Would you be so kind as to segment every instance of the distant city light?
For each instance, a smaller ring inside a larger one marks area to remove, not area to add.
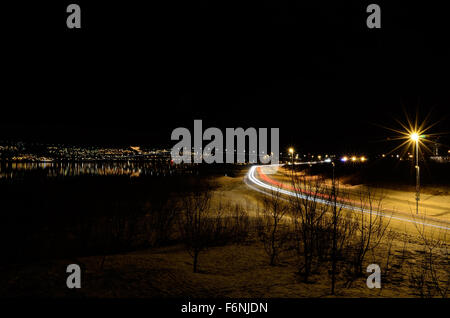
[[[366,159],[363,155],[360,160],[362,161],[360,162],[364,162]]]
[[[353,162],[357,160],[356,156],[352,156],[351,160],[353,161]]]
[[[348,157],[346,156],[342,157],[341,160],[342,162],[346,162],[348,159]]]

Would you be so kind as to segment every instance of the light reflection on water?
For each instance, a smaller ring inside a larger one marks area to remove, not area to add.
[[[35,172],[48,177],[66,177],[87,175],[96,176],[127,176],[131,177],[148,176],[168,176],[182,172],[186,173],[184,165],[178,166],[171,166],[168,162],[150,161],[143,162],[125,161],[126,162],[119,161],[115,162],[0,162],[0,179],[12,179],[23,176]]]

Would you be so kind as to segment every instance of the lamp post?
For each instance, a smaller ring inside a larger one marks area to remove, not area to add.
[[[333,191],[333,195],[335,191],[335,164],[333,160],[332,162],[332,177]]]
[[[291,154],[291,160],[292,168],[291,168],[293,172],[294,159],[293,161],[294,150],[291,146],[289,149],[289,153]]]
[[[419,146],[419,139],[420,137],[418,133],[415,132],[410,135],[410,139],[414,142],[415,142],[415,157],[416,181],[416,214],[418,214],[419,207],[420,193],[420,174],[418,150]]]

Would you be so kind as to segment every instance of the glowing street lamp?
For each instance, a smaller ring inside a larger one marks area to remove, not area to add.
[[[439,122],[428,123],[429,113],[423,122],[419,123],[418,116],[417,113],[414,121],[410,120],[408,114],[406,114],[407,123],[403,123],[397,120],[398,123],[402,126],[403,130],[385,127],[389,130],[398,133],[398,136],[393,138],[392,140],[399,140],[403,139],[404,141],[390,152],[392,152],[408,144],[412,144],[415,149],[415,155],[416,185],[416,212],[418,215],[418,208],[420,197],[420,179],[419,156],[419,146],[422,145],[426,150],[430,150],[426,145],[426,138],[429,136],[437,136],[440,134],[432,133],[427,132]],[[397,159],[400,156],[396,155]]]
[[[414,132],[410,135],[411,140],[416,141],[414,142],[418,142],[418,141],[420,137],[418,133]]]

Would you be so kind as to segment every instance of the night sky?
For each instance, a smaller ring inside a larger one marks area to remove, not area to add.
[[[82,12],[82,30],[68,30],[65,25],[67,1],[33,1],[10,4],[4,7],[1,25],[3,54],[2,63],[2,108],[0,139],[20,139],[46,142],[128,144],[171,144],[169,133],[178,126],[193,127],[193,119],[203,119],[203,127],[280,127],[281,144],[311,151],[379,150],[394,147],[385,138],[393,134],[377,126],[399,127],[394,118],[405,121],[404,110],[413,116],[417,109],[422,118],[431,111],[430,122],[442,120],[432,131],[449,132],[449,40],[447,11],[437,5],[407,1],[375,1],[382,9],[382,28],[369,30],[366,25],[366,8],[370,1],[250,1],[243,5],[243,1],[174,1],[144,5],[139,1],[73,1],[80,4]]]

